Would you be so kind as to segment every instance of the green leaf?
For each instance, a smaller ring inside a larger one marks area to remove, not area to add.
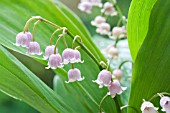
[[[149,25],[148,32],[144,41],[140,48],[136,58],[133,71],[132,84],[130,98],[129,103],[132,107],[133,106],[139,110],[142,103],[142,99],[144,99],[148,100],[154,95],[157,93],[164,92],[169,92],[170,94],[170,86],[169,82],[170,78],[170,68],[169,70],[170,64],[170,31],[169,33],[170,25],[170,15],[169,11],[170,9],[169,4],[170,6],[170,1],[168,0],[157,0],[157,1],[153,8],[152,8],[149,20]],[[160,98],[158,97],[151,102],[153,102],[155,106],[159,106],[159,102]],[[147,4],[143,0],[144,6],[151,5],[153,4]],[[138,1],[139,0],[134,0],[134,6]],[[132,113],[133,111],[129,109],[129,113]],[[143,25],[136,25],[140,27]],[[140,18],[144,18],[144,16]],[[132,8],[131,11],[133,10]],[[142,12],[137,12],[140,13]]]
[[[135,61],[137,54],[147,34],[149,25],[149,20],[151,11],[154,5],[157,0],[133,0],[131,4],[128,16],[128,27],[127,25],[128,37],[129,46],[131,53],[131,54],[133,61]]]
[[[91,40],[89,34],[85,28],[80,20],[69,10],[59,2],[56,1],[57,7],[51,2],[47,0],[26,1],[20,0],[12,1],[14,0],[2,0],[0,5],[0,9],[2,13],[0,19],[1,23],[0,24],[1,30],[0,37],[0,43],[7,47],[23,54],[27,51],[25,48],[13,46],[15,45],[11,44],[15,42],[16,34],[22,31],[25,24],[28,19],[32,16],[38,15],[51,21],[61,26],[65,26],[75,35],[79,35],[82,37],[83,43],[96,58],[98,62],[105,59],[99,50]],[[100,71],[98,64],[94,61],[90,55],[86,53],[85,49],[80,49],[81,54],[82,58],[85,62],[82,64],[76,64],[75,67],[80,69],[82,74],[85,78],[85,80],[81,82],[75,83],[67,84],[63,81],[67,81],[67,74],[65,70],[70,69],[72,65],[66,65],[64,70],[58,69],[55,71],[59,78],[59,83],[56,79],[53,84],[57,84],[55,87],[57,93],[56,94],[57,99],[53,98],[54,97],[49,96],[50,100],[53,100],[53,104],[58,112],[67,113],[79,113],[98,112],[99,103],[103,96],[108,92],[107,88],[103,89],[99,89],[97,84],[91,82],[96,79],[98,74]],[[39,42],[41,47],[41,51],[44,51],[45,47],[49,44],[49,39],[52,33],[55,29],[48,25],[42,22],[37,27],[35,34],[35,40]],[[109,113],[113,112],[115,113],[119,112],[120,108],[121,104],[119,97],[114,100],[108,97],[104,103],[102,108],[104,112]],[[42,56],[35,56],[37,57],[31,56],[42,64],[47,64],[47,61],[41,60]],[[59,46],[59,54],[65,49],[63,42],[60,42],[58,48]],[[70,48],[72,43],[72,38],[68,36],[66,38]],[[120,105],[117,105],[117,109],[114,101],[118,101]],[[48,93],[48,90],[43,90],[45,91],[41,93]],[[33,103],[25,101],[35,107]],[[31,32],[32,24],[29,28]],[[23,92],[19,89],[15,91]],[[42,109],[47,109],[44,105]],[[56,36],[54,40],[56,42],[57,34]],[[23,76],[18,73],[17,77],[18,76]],[[15,95],[12,92],[11,95]],[[25,96],[23,96],[24,101]],[[36,83],[39,84],[39,82]],[[39,87],[41,86],[36,86]]]

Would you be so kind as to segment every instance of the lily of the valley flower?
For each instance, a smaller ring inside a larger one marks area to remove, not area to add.
[[[84,77],[81,77],[81,73],[79,69],[75,68],[74,69],[70,69],[68,72],[68,81],[64,81],[67,83],[78,81],[80,81],[84,80]]]
[[[46,67],[46,69],[50,69],[51,67],[51,69],[62,68],[63,67],[62,63],[62,59],[59,53],[55,54],[50,55],[48,63],[48,67]]]
[[[119,82],[121,80],[122,76],[123,73],[121,69],[115,69],[113,72],[113,78],[117,79]]]
[[[50,56],[50,55],[54,54],[54,52],[55,46],[53,45],[49,45],[51,46],[47,46],[45,50],[45,53],[44,60],[48,59]],[[58,53],[58,49],[56,47],[56,53]]]
[[[38,43],[34,41],[35,42],[31,42],[29,43],[28,52],[27,53],[31,55],[35,55],[35,54],[39,55],[43,54],[40,52],[40,45]]]
[[[114,27],[112,30],[112,37],[110,38],[116,39],[114,38],[119,38],[126,37],[126,27],[124,26],[120,27]]]
[[[119,82],[118,80],[113,80],[115,81],[111,82],[109,87],[108,88],[109,90],[108,95],[111,95],[112,99],[113,98],[117,95],[115,94],[120,94],[118,95],[122,94],[123,91],[127,89],[126,87],[122,87]]]
[[[106,49],[106,53],[109,58],[117,58],[119,53],[117,48],[113,45],[109,45]]]
[[[30,32],[27,32],[23,33],[25,32],[21,32],[19,33],[18,33],[16,37],[16,41],[15,45],[18,46],[28,47],[30,42],[31,42],[32,38],[32,36]]]
[[[91,24],[94,26],[99,27],[99,26],[101,23],[105,23],[106,21],[106,19],[105,18],[101,16],[97,16],[92,22],[91,20]]]
[[[82,2],[78,4],[78,9],[79,9],[84,12],[89,13],[91,13],[92,5],[90,2],[86,1]]]
[[[147,101],[144,101],[142,104],[141,109],[142,113],[159,113],[157,112],[158,108],[154,107],[154,106],[151,102]]]
[[[98,75],[97,80],[92,81],[95,82],[98,84],[99,84],[99,88],[102,88],[104,86],[108,87],[110,85],[112,76],[111,72],[107,70],[102,70]]]
[[[110,24],[106,23],[101,23],[96,30],[96,32],[102,35],[110,35]]]
[[[166,113],[170,113],[170,98],[166,96],[163,96],[162,98],[161,96],[160,105],[162,107],[162,111],[165,111]]]
[[[100,11],[106,15],[110,15],[113,16],[117,15],[117,13],[114,7],[113,8],[113,4],[109,2],[107,2],[103,5],[103,9]]]

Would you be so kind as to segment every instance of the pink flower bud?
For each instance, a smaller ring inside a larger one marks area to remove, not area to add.
[[[115,69],[113,72],[113,77],[117,79],[119,82],[121,80],[123,73],[121,69]]]
[[[84,77],[81,77],[81,73],[79,69],[75,68],[74,69],[70,69],[68,72],[68,79],[70,80],[64,82],[68,83],[71,82],[80,81],[84,80]]]
[[[107,23],[101,23],[96,30],[96,32],[102,35],[110,35],[110,25]]]
[[[28,49],[28,52],[27,53],[31,55],[35,55],[35,54],[39,55],[43,54],[40,52],[40,46],[37,42],[33,41],[35,42],[30,42]]]
[[[31,40],[32,40],[32,36],[30,32],[26,32],[26,33],[21,32],[17,34],[16,39],[16,44],[13,45],[19,46],[28,47]]]
[[[58,54],[54,54],[50,55],[48,63],[48,67],[45,68],[47,69],[52,68],[50,69],[62,68],[63,67],[62,63],[62,59],[60,55],[61,54],[56,53]]]
[[[67,48],[62,52],[63,64],[67,64],[72,62],[74,59],[74,50],[70,48]]]
[[[109,87],[108,88],[109,90],[108,95],[111,95],[112,99],[113,98],[117,95],[115,94],[120,94],[118,95],[122,94],[123,91],[127,89],[127,87],[121,87],[121,86],[118,80],[113,80],[115,81],[111,82]]]
[[[114,27],[112,30],[112,37],[110,38],[115,38],[113,39],[118,38],[126,37],[126,27],[124,26],[120,27]]]
[[[106,2],[104,5],[102,10],[100,11],[106,15],[110,15],[113,16],[117,15],[117,13],[113,6],[113,4],[109,2]]]
[[[102,88],[103,86],[107,86],[106,87],[110,85],[111,80],[112,76],[111,72],[107,70],[102,70],[98,75],[98,76],[97,80],[92,81],[95,82],[98,84],[99,84],[99,88]]]
[[[151,102],[147,101],[144,101],[141,107],[141,109],[142,113],[159,113],[157,112],[158,108],[154,107],[154,106]]]
[[[92,5],[90,2],[84,1],[86,2],[82,2],[78,4],[78,9],[79,9],[84,12],[89,13],[91,13]]]
[[[53,45],[49,45],[51,46],[47,46],[45,50],[45,55],[43,59],[45,60],[49,58],[50,56],[50,55],[54,54],[54,50],[55,46]],[[56,53],[58,53],[58,49],[56,47]]]
[[[161,108],[162,106],[162,111],[166,111],[166,113],[170,113],[170,98],[166,96],[165,96],[161,98],[160,103]]]
[[[98,27],[101,23],[105,23],[106,21],[106,19],[105,18],[101,16],[97,16],[92,22],[91,20],[91,24],[94,26]]]

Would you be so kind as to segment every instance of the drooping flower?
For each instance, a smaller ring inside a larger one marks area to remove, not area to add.
[[[69,62],[74,63],[80,63],[78,62],[82,63],[85,62],[81,60],[81,55],[79,51],[77,50],[73,50],[74,52],[74,58]]]
[[[98,75],[97,80],[92,81],[95,82],[98,84],[99,84],[99,88],[102,88],[104,86],[108,87],[110,85],[112,76],[111,72],[107,70],[102,70]]]
[[[113,80],[115,81],[111,82],[109,87],[108,88],[109,90],[108,95],[111,95],[112,99],[113,98],[117,95],[115,94],[120,94],[118,95],[122,94],[123,91],[127,89],[127,87],[122,87],[119,82],[118,80]]]
[[[117,15],[117,13],[114,7],[113,8],[113,4],[109,2],[107,2],[103,5],[103,9],[100,11],[106,15],[110,15],[113,16]]]
[[[19,46],[28,47],[30,42],[31,42],[32,38],[32,36],[30,32],[27,32],[23,33],[25,32],[21,32],[17,34],[16,39],[16,43],[13,45]]]
[[[90,0],[90,1],[94,7],[95,6],[102,7],[102,5],[101,0]]]
[[[142,104],[141,109],[142,113],[159,113],[157,112],[158,108],[154,107],[154,106],[151,102],[147,101],[144,101]]]
[[[40,52],[40,45],[38,43],[34,41],[35,42],[31,42],[29,43],[28,52],[27,53],[31,55],[35,55],[35,54],[39,55],[43,54]]]
[[[49,45],[51,46],[47,46],[45,50],[45,55],[43,59],[45,60],[49,58],[50,56],[50,55],[54,54],[54,52],[55,46],[53,45]],[[56,53],[58,53],[58,49],[56,47]]]
[[[74,50],[70,48],[67,48],[62,52],[63,64],[66,64],[71,63],[71,62],[74,58]]]
[[[170,113],[170,98],[166,96],[163,96],[162,98],[161,96],[160,105],[162,107],[162,111],[165,111],[166,113]]]
[[[94,26],[98,27],[101,23],[105,23],[106,21],[106,19],[105,18],[101,16],[97,16],[92,22],[91,20],[91,24]]]
[[[84,77],[81,77],[81,73],[79,69],[75,68],[74,69],[70,69],[68,72],[68,81],[64,81],[67,83],[78,81],[80,81],[84,80]]]
[[[121,80],[122,76],[123,73],[121,69],[115,69],[113,72],[113,77],[119,81]]]
[[[110,37],[114,39],[119,38],[126,37],[126,27],[124,26],[120,27],[114,27],[112,30],[112,37]]]
[[[89,13],[91,13],[92,5],[90,2],[86,1],[82,2],[78,4],[78,9],[79,9],[84,12]]]
[[[108,57],[113,58],[117,58],[119,53],[117,48],[113,45],[109,45],[106,49],[107,50],[105,50]]]
[[[55,54],[50,55],[48,63],[48,67],[46,67],[46,69],[50,69],[51,67],[51,69],[62,68],[63,67],[62,63],[62,59],[59,53]]]
[[[110,35],[110,24],[106,23],[101,23],[96,30],[96,32],[102,35]]]

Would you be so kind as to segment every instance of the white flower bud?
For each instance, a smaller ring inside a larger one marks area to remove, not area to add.
[[[113,77],[119,81],[121,80],[123,73],[121,69],[115,69],[113,72]]]

